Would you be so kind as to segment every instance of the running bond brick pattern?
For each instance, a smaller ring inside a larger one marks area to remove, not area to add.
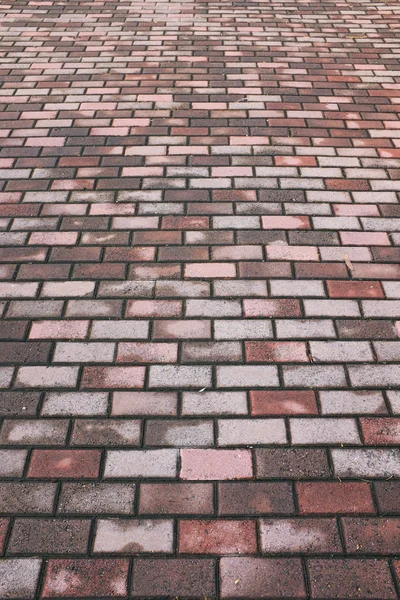
[[[3,0],[0,7],[0,338],[0,598],[17,600],[84,598],[161,599],[349,599],[390,600],[400,597],[400,3],[396,0],[196,0]]]

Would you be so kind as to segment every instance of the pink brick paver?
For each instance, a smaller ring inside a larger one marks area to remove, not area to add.
[[[400,597],[400,15],[397,0],[224,1],[94,0],[5,0],[0,3],[0,600],[87,599],[272,600],[393,600]]]

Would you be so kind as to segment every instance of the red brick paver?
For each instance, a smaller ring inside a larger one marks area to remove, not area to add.
[[[400,597],[400,13],[397,0],[340,1],[166,1],[4,0],[0,5],[0,597],[27,600],[81,598],[216,600],[234,599],[389,600]]]

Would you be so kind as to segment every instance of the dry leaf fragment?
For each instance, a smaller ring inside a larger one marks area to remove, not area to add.
[[[352,263],[348,255],[346,254],[344,254],[344,260],[346,265],[350,271],[354,271],[354,268]]]

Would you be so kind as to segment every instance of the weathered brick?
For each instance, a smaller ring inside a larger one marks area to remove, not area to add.
[[[241,554],[254,553],[257,548],[255,521],[237,521],[231,520],[209,521],[181,520],[179,526],[179,552],[191,554]]]
[[[118,416],[119,415],[175,415],[177,412],[177,394],[173,392],[166,393],[160,392],[114,392],[112,403],[112,415]]]
[[[186,449],[181,451],[181,478],[186,480],[243,479],[251,478],[253,473],[251,454],[248,450],[236,449],[238,450],[192,449]]]
[[[0,592],[4,598],[18,598],[35,599],[41,566],[41,560],[37,558],[8,558],[0,561]]]
[[[16,385],[19,387],[46,388],[71,388],[75,387],[77,380],[79,367],[66,367],[46,366],[42,367],[38,366],[24,366],[19,368],[16,381]]]
[[[45,450],[35,449],[32,454],[28,473],[28,477],[49,479],[58,478],[87,478],[92,479],[98,477],[100,462],[100,452],[96,450]]]
[[[217,367],[217,386],[222,388],[231,387],[278,387],[279,383],[276,366],[263,366],[239,365],[237,366],[221,366]]]
[[[370,598],[379,597],[383,600],[395,598],[396,594],[387,561],[383,560],[363,559],[354,559],[350,558],[338,559],[313,559],[307,562],[311,588],[311,597],[320,599],[341,598]]]
[[[106,415],[108,404],[108,394],[104,392],[47,392],[42,407],[41,414],[47,416],[85,416]]]
[[[293,553],[316,554],[328,552],[331,553],[337,553],[342,551],[336,520],[332,519],[260,519],[260,541],[261,551],[268,554],[281,553]]]
[[[270,448],[268,449],[257,449],[255,453],[256,463],[256,477],[259,479],[295,479],[324,478],[328,476],[330,472],[326,450],[320,449],[284,448]]]
[[[348,390],[334,391],[324,391],[319,393],[321,410],[321,414],[334,414],[341,415],[346,414],[383,413],[387,413],[384,400],[381,392],[375,391],[352,391]]]
[[[270,598],[285,597],[306,598],[306,593],[301,562],[298,558],[283,558],[232,557],[221,558],[220,568],[221,586],[221,598]]]
[[[177,462],[178,454],[176,450],[172,449],[157,449],[153,450],[110,450],[107,454],[105,468],[105,478],[118,478],[153,477],[172,478],[176,477],[177,471]]]
[[[157,446],[192,447],[212,446],[214,441],[213,421],[199,420],[192,420],[186,419],[181,421],[177,420],[168,420],[148,420],[146,424],[145,437],[145,442],[147,446]]]
[[[287,482],[223,482],[218,484],[219,515],[258,515],[275,513],[276,514],[290,514],[294,512],[294,508],[293,493],[291,485]]]
[[[298,391],[274,391],[254,390],[250,391],[251,413],[253,416],[262,415],[285,415],[317,414],[318,410],[316,402],[315,393],[311,391],[300,390]]]
[[[218,415],[247,414],[247,409],[246,392],[241,392],[206,391],[202,392],[184,392],[182,400],[182,415]]]
[[[287,443],[286,429],[283,419],[220,419],[218,422],[218,434],[217,438],[219,446],[230,446],[274,444],[283,444]]]
[[[6,449],[4,450],[0,450],[0,473],[1,477],[13,477],[21,477],[23,472],[27,456],[27,450]]]
[[[150,559],[135,559],[133,567],[132,598],[141,598],[149,593],[156,597],[181,595],[194,598],[215,597],[215,561],[210,559],[164,558],[152,558]]]
[[[148,520],[126,519],[117,519],[99,520],[97,526],[93,549],[95,553],[125,553],[127,552],[135,554],[140,553],[152,553],[156,552],[167,553],[171,553],[173,546],[173,522],[165,520]]]
[[[213,489],[212,484],[196,483],[181,483],[142,483],[140,490],[140,514],[177,514],[181,515],[190,514],[211,514],[214,512]]]
[[[360,553],[375,554],[396,554],[398,549],[400,538],[400,519],[394,517],[390,518],[374,517],[363,518],[351,517],[347,517],[342,519],[344,537],[345,545],[347,552],[354,554]]]
[[[58,502],[57,512],[61,514],[132,514],[135,495],[135,484],[107,483],[64,483],[62,489]]]
[[[375,511],[370,484],[366,482],[301,482],[297,483],[297,489],[299,509],[302,514],[327,514],[374,513]]]
[[[33,555],[42,554],[77,554],[85,553],[88,546],[90,527],[90,520],[66,519],[52,519],[18,518],[15,522],[9,544],[9,553],[13,554],[17,553],[21,553]]]
[[[335,474],[340,477],[346,477],[355,478],[353,477],[385,478],[394,476],[398,477],[400,473],[400,452],[396,449],[332,449],[332,457]]]
[[[89,594],[93,598],[107,596],[125,596],[128,592],[129,559],[107,559],[54,559],[49,561],[43,590],[42,594],[44,598],[56,598],[62,596],[66,585],[69,594],[74,597],[81,597]]]

